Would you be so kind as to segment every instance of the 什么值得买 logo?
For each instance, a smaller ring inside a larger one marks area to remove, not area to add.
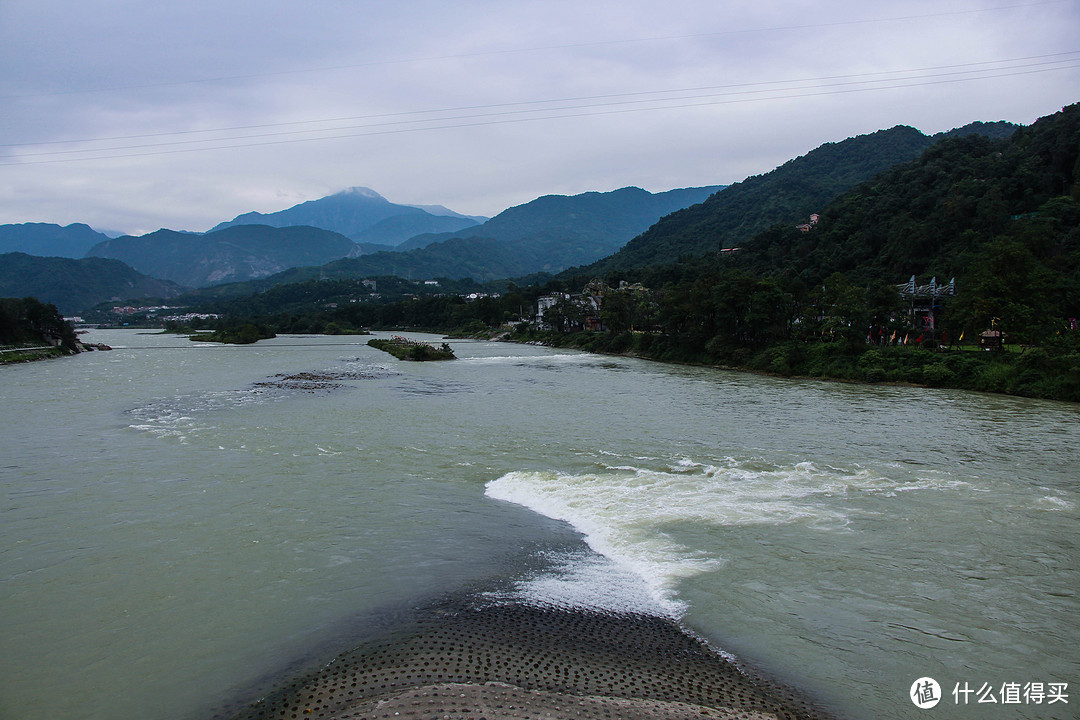
[[[930,677],[923,677],[916,680],[912,685],[909,692],[909,696],[914,704],[921,709],[927,709],[935,707],[941,701],[941,691],[940,686],[937,681]]]

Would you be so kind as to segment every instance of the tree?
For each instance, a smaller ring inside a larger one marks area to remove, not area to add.
[[[0,344],[57,344],[70,352],[76,352],[77,339],[73,328],[62,316],[55,305],[43,303],[32,296],[20,299],[10,298],[0,299]]]
[[[870,325],[871,316],[862,289],[850,282],[846,275],[839,273],[832,273],[814,294],[817,313],[815,320],[819,327],[821,339],[829,341],[842,340],[853,345],[865,341]]]
[[[995,325],[1015,341],[1030,343],[1052,334],[1057,313],[1050,299],[1054,290],[1052,277],[1024,244],[1010,238],[999,238],[986,245],[984,252],[974,263],[963,284],[964,291],[956,298],[950,313],[951,322],[960,325],[964,331],[974,334]]]
[[[562,296],[551,306],[544,311],[544,321],[561,332],[566,332],[575,327],[583,327],[586,317],[586,309],[582,303],[570,297]]]

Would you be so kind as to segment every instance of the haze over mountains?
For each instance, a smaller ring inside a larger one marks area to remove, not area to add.
[[[461,215],[440,206],[416,207],[392,203],[370,189],[358,187],[271,214],[244,213],[202,235],[164,229],[138,237],[107,238],[84,225],[61,226],[42,224],[0,226],[0,251],[79,255],[120,260],[143,275],[191,288],[239,282],[232,294],[284,283],[313,279],[395,276],[416,280],[444,277],[488,281],[577,268],[575,272],[600,274],[611,269],[652,265],[730,247],[776,224],[802,222],[834,198],[890,167],[915,158],[944,135],[929,137],[910,127],[899,127],[824,145],[771,171],[729,187],[715,186],[650,193],[637,187],[567,196],[548,196],[508,209],[489,220]],[[1007,123],[974,123],[949,134],[1009,135],[1018,127]],[[124,294],[134,287],[130,278],[113,291],[103,292],[97,301],[134,297]],[[48,274],[31,273],[45,285],[30,293],[46,300],[60,296],[44,282]],[[9,276],[15,264],[0,254],[0,279]],[[67,272],[57,270],[52,285],[66,283]]]
[[[0,297],[35,297],[43,302],[52,303],[64,314],[75,314],[104,301],[143,298],[176,298],[184,289],[174,283],[153,278],[140,273],[118,260],[101,258],[76,259],[60,257],[40,257],[18,252],[0,254]]]
[[[19,252],[44,257],[82,258],[95,245],[110,237],[94,230],[87,225],[80,223],[64,226],[48,223],[21,223],[17,224],[0,225],[0,253]]]
[[[88,256],[112,258],[126,263],[139,272],[188,287],[200,287],[217,283],[242,281],[274,274],[295,266],[324,264],[348,255],[356,250],[356,244],[344,236],[330,231],[307,226],[271,227],[263,225],[236,225],[202,235],[183,233],[164,229],[138,237],[128,236],[102,241],[88,251]]]
[[[319,267],[320,275],[393,274],[421,279],[439,276],[491,279],[540,272],[555,272],[609,255],[668,212],[702,201],[723,186],[674,190],[655,194],[633,187],[605,193],[592,192],[574,196],[546,196],[507,210],[482,224],[439,206],[424,209],[398,205],[365,188],[355,188],[270,215],[247,213],[202,234],[163,229],[145,235],[108,238],[85,228],[47,226],[39,230],[67,237],[78,231],[83,246],[72,241],[71,248],[81,249],[89,239],[98,241],[83,254],[120,260],[138,272],[190,288],[260,279],[294,269]],[[440,230],[457,225],[467,226],[457,232],[422,233],[397,246],[364,242],[364,238],[395,242],[416,230]],[[9,249],[4,242],[8,230],[19,243],[18,250],[29,249],[18,226],[0,226],[0,252]],[[279,222],[280,227],[247,221]],[[333,228],[353,232],[351,238]],[[429,210],[450,214],[433,216]],[[320,267],[338,261],[334,267]]]
[[[413,206],[393,203],[367,187],[353,187],[330,196],[302,203],[281,211],[268,214],[249,212],[217,225],[208,232],[213,232],[237,225],[262,225],[279,228],[293,226],[311,226],[338,233],[356,241],[393,246],[422,233],[452,232],[487,221],[485,217],[462,215],[442,206]]]
[[[504,211],[487,222],[457,233],[418,236],[398,248],[415,247],[409,251],[383,252],[333,262],[320,268],[295,268],[269,280],[273,282],[294,282],[316,277],[323,278],[392,275],[417,279],[440,277],[455,279],[470,277],[482,281],[520,276],[539,272],[556,273],[573,266],[591,262],[613,252],[668,213],[701,202],[724,187],[710,186],[701,188],[688,188],[653,194],[639,188],[624,188],[606,193],[592,192],[571,196],[546,196]]]

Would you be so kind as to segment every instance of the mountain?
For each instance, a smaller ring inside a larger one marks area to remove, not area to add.
[[[471,216],[458,213],[442,205],[411,205],[408,207],[414,207],[425,211],[432,215],[438,216],[451,217],[470,220],[477,224],[484,222],[490,218],[482,216]]]
[[[196,235],[164,229],[138,237],[126,236],[101,242],[92,248],[87,255],[121,260],[140,272],[190,287],[247,280],[271,275],[296,266],[319,265],[347,256],[356,249],[356,244],[342,235],[325,230],[303,226],[276,228],[258,225],[238,225],[201,235]]]
[[[95,244],[108,239],[107,235],[95,231],[85,224],[78,223],[65,226],[47,223],[0,224],[0,253],[18,252],[45,257],[57,257],[80,258]]]
[[[415,236],[440,233],[452,233],[477,225],[476,220],[464,217],[431,215],[411,215],[397,215],[386,218],[365,229],[350,236],[358,245],[369,244],[398,247]]]
[[[1006,121],[986,122],[977,121],[955,129],[934,135],[933,140],[971,135],[978,135],[992,139],[1005,139],[1012,136],[1021,126]]]
[[[66,315],[81,312],[101,302],[113,300],[120,301],[138,298],[171,298],[179,295],[183,289],[173,283],[155,279],[139,273],[118,260],[99,258],[74,259],[55,257],[39,257],[21,253],[0,254],[0,297],[34,297],[43,302],[55,304]]]
[[[356,241],[329,230],[308,226],[229,225],[201,235],[163,229],[146,235],[105,239],[93,246],[87,255],[121,260],[140,272],[191,287],[254,280],[289,270],[342,261],[324,271],[295,272],[290,277],[390,274],[419,277],[503,277],[540,272],[556,272],[570,266],[590,262],[608,254],[672,210],[703,200],[719,188],[710,186],[653,194],[637,188],[572,196],[547,196],[508,210],[480,226],[492,236],[456,238],[459,233],[474,233],[474,219],[455,215],[432,215],[418,208],[395,206],[371,191],[356,189],[307,204],[277,214],[276,222],[293,222],[302,214],[328,223],[339,210],[339,220],[350,212],[355,220],[362,207],[368,208],[367,219],[406,208],[414,214],[390,214],[358,234]],[[401,248],[373,240],[381,238],[396,242],[418,230],[440,230],[458,228],[458,233],[430,234],[425,237],[456,240],[447,246],[426,252],[392,252]],[[251,213],[238,219],[254,219]],[[451,212],[437,206],[435,211]]]
[[[516,277],[533,272],[542,267],[550,267],[553,261],[558,263],[557,267],[566,267],[569,258],[577,256],[576,248],[572,243],[555,241],[541,245],[524,241],[506,242],[488,238],[469,237],[452,239],[407,252],[381,252],[354,259],[339,260],[320,267],[295,268],[266,279],[265,285],[300,282],[312,279],[339,279],[361,277],[394,276],[415,280],[437,278],[463,279],[470,278],[479,281]]]
[[[1075,313],[1080,280],[1080,107],[1079,103],[1018,130],[1005,140],[976,135],[946,136],[914,160],[891,168],[826,205],[815,228],[805,233],[790,227],[776,227],[745,242],[741,266],[752,271],[797,274],[816,282],[838,271],[866,283],[885,276],[900,284],[912,275],[959,279],[958,298],[971,298],[976,288],[993,289],[995,293],[1027,293],[1017,304],[1035,304],[1040,292],[1048,294],[1042,301],[1059,307],[1034,314],[1026,322],[1033,324]],[[1053,289],[1036,289],[1042,275],[1061,275]],[[991,276],[986,274],[996,254],[1000,261]]]
[[[537,242],[562,241],[575,238],[582,247],[584,255],[592,254],[594,259],[610,254],[665,215],[700,202],[725,187],[723,185],[673,190],[654,194],[636,187],[628,187],[609,192],[589,192],[572,196],[548,195],[506,210],[484,223],[460,232],[416,237],[398,246],[399,250],[415,249],[456,237],[481,237],[504,241],[522,241],[531,239]]]
[[[387,245],[394,245],[417,234],[457,229],[481,222],[485,219],[461,215],[441,206],[417,206],[394,204],[369,188],[355,187],[317,200],[304,202],[282,211],[266,214],[250,212],[213,227],[212,232],[239,225],[264,225],[272,227],[309,226],[331,231],[359,241]],[[384,231],[374,231],[375,226],[391,219],[395,221],[384,226]]]
[[[1000,139],[974,134],[944,136],[913,160],[893,166],[822,206],[817,223],[803,229],[785,222],[739,242],[739,252],[682,257],[678,263],[612,271],[603,278],[612,288],[628,282],[641,289],[607,294],[600,312],[609,332],[584,341],[592,351],[636,352],[653,358],[739,367],[775,374],[924,384],[1080,402],[1080,330],[1077,321],[1080,293],[1080,104],[1075,104]],[[1003,341],[1018,352],[965,352],[998,343]],[[414,302],[409,311],[427,327],[437,327]],[[471,316],[458,311],[451,322],[466,324]],[[354,310],[350,322],[374,324]],[[483,308],[494,318],[507,307]],[[645,325],[656,333],[630,333]],[[580,288],[589,274],[573,283]]]
[[[703,200],[719,190],[721,186],[674,190],[656,194],[632,187],[604,193],[591,192],[573,196],[546,196],[507,210],[475,229],[469,228],[466,233],[491,232],[483,236],[437,236],[439,241],[408,251],[382,252],[334,262],[324,267],[295,269],[269,279],[266,284],[301,281],[313,278],[335,278],[392,275],[416,279],[442,277],[456,279],[470,277],[479,281],[521,276],[539,272],[553,273],[603,257],[671,211]]]
[[[886,169],[917,157],[936,140],[907,125],[823,145],[763,175],[753,176],[731,186],[700,204],[669,215],[641,235],[632,239],[619,252],[578,271],[584,274],[600,275],[607,271],[668,263],[682,256],[695,256],[737,246],[749,238],[777,223],[802,224],[835,197]],[[976,123],[947,133],[953,137],[987,133],[998,136],[1008,129],[1008,123]]]

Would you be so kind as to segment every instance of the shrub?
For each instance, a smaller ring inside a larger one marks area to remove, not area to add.
[[[612,353],[623,353],[630,349],[633,341],[629,332],[623,332],[612,337],[609,344],[608,351]]]
[[[974,381],[974,389],[990,392],[1005,392],[1009,381],[1013,374],[1013,370],[1011,366],[1005,363],[996,362],[987,365],[978,372]]]
[[[935,387],[942,387],[951,384],[955,377],[955,373],[951,370],[942,362],[936,362],[924,367],[922,371],[923,381],[928,385]]]
[[[885,381],[887,378],[887,374],[883,366],[877,365],[859,368],[861,369],[863,379],[872,383],[879,383]]]

